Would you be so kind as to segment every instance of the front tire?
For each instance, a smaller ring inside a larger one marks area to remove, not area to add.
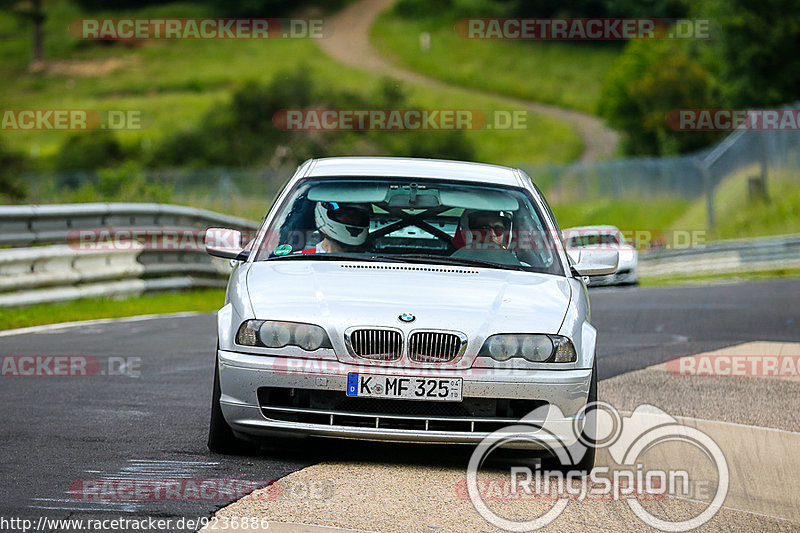
[[[572,465],[573,469],[583,472],[588,475],[595,466],[596,450],[596,443],[595,436],[597,433],[595,416],[587,417],[583,428],[580,440],[590,445],[583,445],[586,449],[584,454],[580,461]],[[597,357],[595,354],[592,370],[592,374],[589,391],[587,399],[587,405],[597,404]]]
[[[566,464],[559,461],[557,467],[566,477],[569,473],[578,471],[584,476],[589,475],[595,464],[596,452],[596,417],[588,415],[592,410],[596,409],[597,395],[597,361],[595,355],[590,382],[590,387],[587,398],[587,406],[592,406],[586,410],[585,422],[579,440],[566,448],[567,456],[571,461]],[[572,460],[579,456],[582,458],[578,461]],[[557,460],[557,456],[552,459]]]
[[[215,369],[210,421],[208,441],[207,445],[210,451],[221,454],[235,454],[239,455],[252,453],[256,450],[255,446],[236,437],[231,428],[225,420],[220,406],[221,392],[219,377],[219,363],[217,359],[215,362]]]

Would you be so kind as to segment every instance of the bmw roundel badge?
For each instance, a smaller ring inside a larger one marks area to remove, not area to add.
[[[399,320],[400,320],[407,323],[412,322],[417,318],[412,314],[408,313],[404,313],[398,316]]]

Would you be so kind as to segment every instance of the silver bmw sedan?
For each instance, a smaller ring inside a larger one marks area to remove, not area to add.
[[[301,165],[278,196],[257,235],[245,244],[239,232],[217,228],[206,231],[206,249],[210,254],[232,260],[235,265],[228,284],[225,304],[218,313],[218,343],[208,448],[219,453],[237,452],[250,443],[292,436],[435,443],[474,444],[495,431],[524,419],[530,422],[549,408],[569,428],[582,424],[586,405],[596,399],[595,327],[591,326],[585,276],[612,274],[619,263],[616,251],[586,249],[568,258],[555,217],[532,180],[522,170],[477,163],[405,158],[344,157],[310,160]],[[570,444],[567,435],[547,434],[535,440],[546,445],[549,438]]]

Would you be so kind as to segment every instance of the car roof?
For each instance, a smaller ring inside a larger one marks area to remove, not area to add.
[[[344,176],[403,177],[462,180],[503,185],[520,186],[517,171],[512,168],[488,164],[458,161],[415,158],[391,157],[335,157],[311,160],[305,177],[323,177]]]
[[[576,232],[586,232],[593,231],[605,233],[622,233],[616,226],[610,225],[591,225],[587,226],[583,226],[566,228],[561,232],[565,234]]]

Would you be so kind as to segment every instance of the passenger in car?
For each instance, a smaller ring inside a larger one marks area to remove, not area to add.
[[[470,246],[482,249],[493,248],[507,249],[510,239],[511,220],[497,212],[481,210],[465,210],[461,217],[458,229],[453,240],[453,245],[458,249]]]
[[[302,250],[302,253],[338,253],[358,251],[358,247],[364,244],[368,235],[370,219],[370,211],[362,206],[341,204],[337,202],[318,202],[314,210],[316,227],[323,236],[323,240],[314,247]]]

